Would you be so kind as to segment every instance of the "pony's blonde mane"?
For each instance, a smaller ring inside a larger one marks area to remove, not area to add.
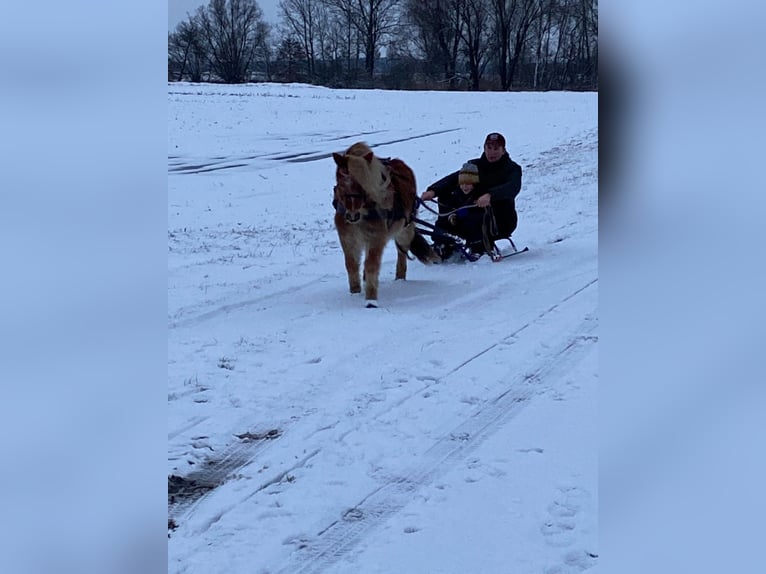
[[[347,159],[348,172],[355,181],[369,194],[372,199],[382,206],[391,207],[387,205],[392,202],[393,195],[389,189],[391,182],[389,171],[366,143],[358,141],[346,150],[345,155]]]

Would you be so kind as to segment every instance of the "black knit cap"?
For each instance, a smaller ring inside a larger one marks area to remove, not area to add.
[[[484,145],[491,144],[495,145],[499,145],[504,148],[506,143],[505,139],[503,135],[497,132],[492,132],[486,136],[485,140]]]

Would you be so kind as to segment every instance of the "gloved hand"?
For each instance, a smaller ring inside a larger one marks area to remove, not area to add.
[[[470,207],[467,206],[459,208],[453,213],[448,216],[448,220],[451,225],[456,226],[459,220],[464,219],[468,216]]]

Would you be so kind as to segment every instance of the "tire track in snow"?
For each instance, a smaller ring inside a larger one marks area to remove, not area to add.
[[[385,141],[383,142],[369,143],[370,148],[373,149],[376,147],[398,143],[433,136],[460,130],[464,128],[450,128],[433,132]],[[306,154],[298,154],[285,161],[297,163],[316,161],[331,157],[333,152],[325,153],[312,155]]]
[[[168,328],[173,329],[193,326],[208,320],[216,318],[221,315],[246,308],[283,295],[292,295],[327,279],[335,275],[326,274],[318,277],[312,277],[310,280],[298,285],[290,285],[287,287],[255,298],[219,306],[213,309],[191,317],[170,322]],[[184,308],[176,311],[176,316],[185,312]]]
[[[226,482],[236,471],[250,463],[260,452],[282,436],[282,431],[271,431],[258,440],[243,440],[230,446],[217,460],[208,461],[208,466],[181,477],[186,484],[193,486],[200,490],[196,495],[179,496],[175,501],[169,486],[168,519],[180,524],[188,515],[192,513],[195,506],[212,491]]]
[[[598,339],[592,334],[599,324],[594,317],[586,317],[562,344],[539,360],[537,368],[531,372],[513,376],[511,386],[474,410],[469,417],[440,438],[418,458],[421,462],[400,476],[377,487],[339,518],[320,530],[314,540],[301,540],[301,547],[292,554],[287,564],[276,572],[280,574],[305,574],[323,572],[347,554],[374,529],[403,508],[412,500],[413,493],[430,484],[453,468],[455,464],[481,445],[484,440],[517,415],[532,399],[539,389],[534,383],[563,377],[577,361],[583,358],[590,347]],[[595,279],[567,297],[567,301],[593,284]],[[458,368],[468,364],[470,359]],[[559,305],[554,305],[549,312]]]
[[[212,526],[220,520],[230,511],[271,486],[286,480],[290,473],[305,466],[320,452],[318,448],[300,458],[300,460],[274,477],[263,482],[260,486],[253,490],[245,497],[229,503],[223,506],[214,514],[206,518],[202,523],[194,528],[193,535],[198,536],[202,535]]]
[[[508,335],[496,341],[451,369],[443,375],[436,377],[421,378],[420,380],[427,382],[390,405],[386,408],[372,417],[373,421],[379,419],[415,396],[421,395],[435,385],[442,384],[444,380],[488,352],[505,343],[512,341],[522,332],[554,311],[559,309],[561,305],[596,283],[597,278],[590,281],[541,313],[536,317],[515,330]],[[474,299],[481,299],[486,295],[482,292],[475,292],[469,298]],[[462,300],[459,304],[465,304]]]
[[[207,160],[197,160],[191,164],[185,164],[177,157],[173,157],[173,165],[169,166],[168,173],[175,175],[197,174],[251,166],[252,160],[261,159],[283,162],[296,163],[302,163],[316,161],[328,158],[332,156],[333,151],[327,152],[320,152],[316,151],[289,153],[282,152],[239,157],[215,158],[219,161]],[[460,130],[465,128],[451,128],[370,144],[370,148],[424,138]],[[364,132],[360,134],[371,134],[377,132]],[[346,139],[346,136],[333,139]]]
[[[529,327],[534,322],[541,319],[552,312],[571,299],[598,281],[598,278],[595,278],[560,301],[538,315],[538,317],[520,327],[507,336],[472,356],[451,370],[441,378],[445,378],[479,357],[503,343],[507,342],[516,337],[520,333]]]

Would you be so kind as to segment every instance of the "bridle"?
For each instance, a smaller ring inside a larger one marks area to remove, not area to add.
[[[362,218],[362,211],[368,204],[367,196],[364,190],[350,175],[339,168],[337,175],[338,182],[334,188],[334,193],[333,206],[338,214],[343,216],[350,223],[354,223],[358,221]]]

